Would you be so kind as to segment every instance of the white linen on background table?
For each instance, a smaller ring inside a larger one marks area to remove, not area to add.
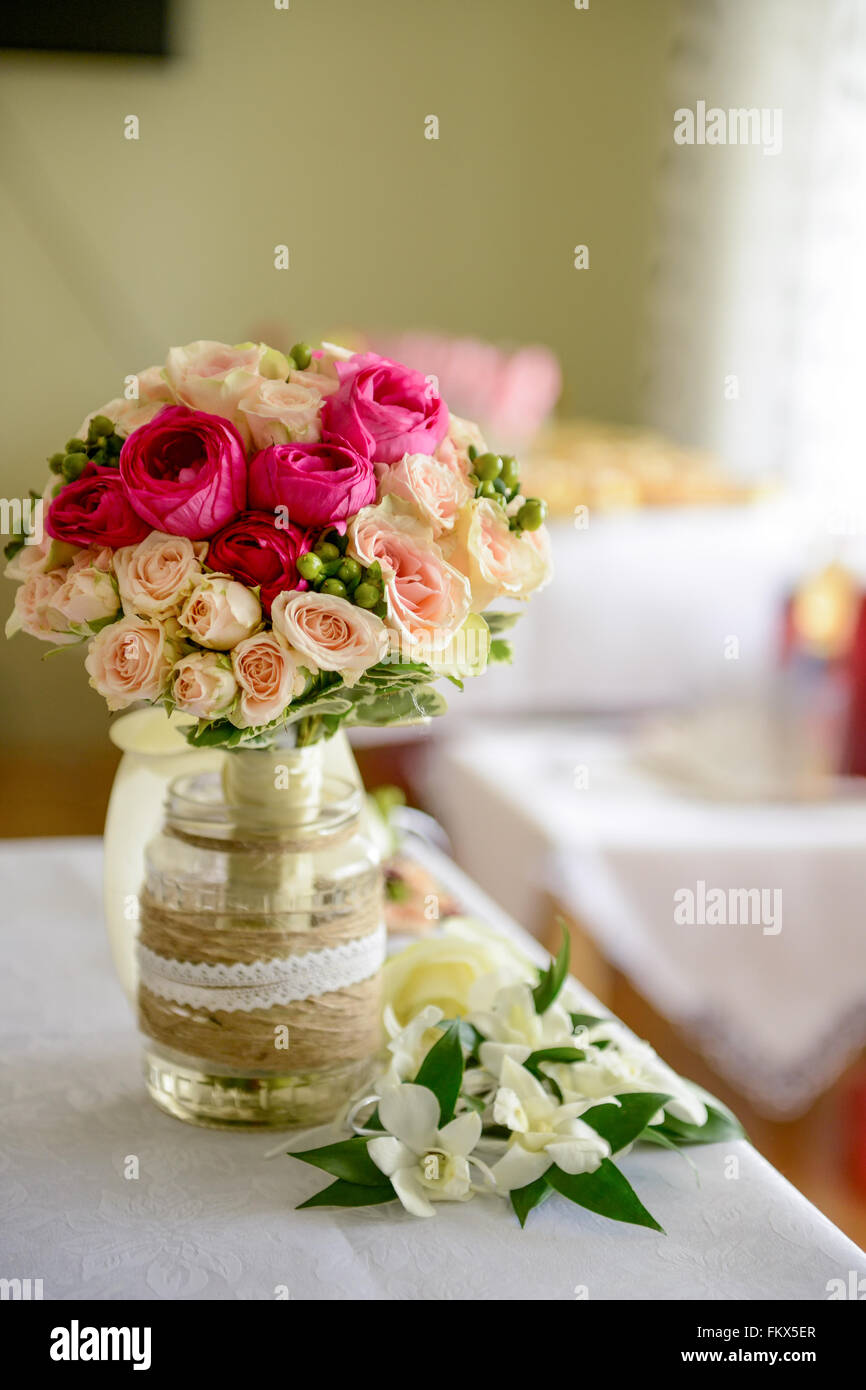
[[[634,764],[628,738],[566,723],[543,726],[509,724],[450,743],[436,757],[430,791],[435,809],[455,845],[471,844],[473,873],[525,926],[538,928],[544,893],[551,893],[586,926],[605,954],[659,1010],[694,1037],[721,1072],[770,1115],[791,1115],[805,1108],[866,1043],[866,800],[762,804],[728,803],[677,793]],[[757,925],[679,925],[674,919],[674,894],[683,887],[695,890],[699,879],[711,887],[781,889],[782,930],[773,936]]]
[[[623,1161],[624,1170],[668,1235],[613,1223],[554,1199],[534,1213],[523,1233],[500,1200],[486,1196],[466,1206],[440,1204],[436,1218],[421,1222],[394,1208],[295,1212],[293,1206],[323,1186],[322,1174],[286,1158],[264,1160],[276,1137],[271,1133],[230,1133],[188,1127],[157,1110],[144,1095],[134,1023],[111,968],[101,920],[101,848],[97,840],[9,842],[0,845],[0,883],[5,945],[2,979],[2,1108],[0,1112],[0,1274],[43,1279],[46,1299],[272,1299],[284,1287],[291,1299],[573,1299],[582,1285],[590,1298],[825,1299],[828,1280],[866,1273],[866,1257],[744,1142],[691,1150],[701,1183],[676,1153],[638,1149]],[[442,857],[426,848],[424,858],[473,912],[489,918],[539,960],[539,948]],[[739,1179],[725,1178],[728,1155],[739,1159]],[[123,1176],[130,1155],[138,1157],[140,1177]]]

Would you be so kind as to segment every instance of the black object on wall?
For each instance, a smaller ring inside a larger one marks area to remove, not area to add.
[[[0,48],[77,53],[155,56],[167,56],[169,52],[168,15],[170,0],[16,0],[5,0],[0,9]]]

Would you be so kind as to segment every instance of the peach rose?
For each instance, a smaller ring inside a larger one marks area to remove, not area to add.
[[[388,650],[388,633],[381,619],[343,598],[313,591],[303,592],[283,592],[273,601],[272,616],[274,630],[301,658],[307,667],[339,672],[347,686],[353,686],[367,669],[382,659]]]
[[[533,533],[511,532],[505,510],[497,503],[483,498],[475,501],[462,511],[446,546],[446,552],[450,561],[469,577],[472,595],[472,612],[482,612],[496,597],[527,599],[532,592],[544,586],[553,577],[547,532],[544,527]]]
[[[231,654],[232,668],[241,693],[238,712],[233,721],[240,727],[260,727],[280,717],[296,695],[301,694],[305,687],[305,680],[298,666],[297,658],[284,647],[271,632],[261,632],[237,644]]]
[[[43,573],[39,572],[31,573],[16,591],[13,609],[6,625],[6,636],[10,637],[21,630],[37,639],[57,645],[72,644],[80,639],[77,635],[70,632],[66,620],[54,609],[54,604],[67,576],[66,567]]]
[[[86,629],[114,618],[118,613],[120,602],[116,585],[110,574],[95,565],[74,564],[69,567],[66,577],[51,602],[51,610],[57,615],[58,623],[70,628],[81,627]]]
[[[92,687],[106,699],[109,710],[121,709],[140,700],[156,701],[165,690],[176,655],[175,646],[165,625],[156,619],[148,620],[127,616],[101,630],[89,643],[85,665]]]
[[[114,556],[117,553],[107,546],[90,546],[78,550],[71,559],[70,570],[74,571],[80,568],[94,568],[109,574],[112,569]]]
[[[174,667],[172,674],[173,697],[176,707],[201,719],[213,719],[225,714],[232,706],[238,691],[238,687],[229,657],[208,651],[191,653],[180,658]]]
[[[433,457],[421,454],[408,454],[391,466],[378,466],[380,495],[393,495],[409,503],[421,518],[430,524],[436,536],[453,527],[459,512],[474,496],[474,490],[467,480],[467,473],[456,454],[451,457]]]
[[[122,547],[115,552],[114,565],[124,612],[144,616],[165,616],[177,610],[201,575],[200,557],[206,552],[206,546],[185,537],[154,531],[136,545]]]
[[[487,446],[479,427],[475,423],[450,414],[448,433],[435,451],[435,456],[445,462],[458,462],[467,473],[472,471],[468,450],[470,445],[474,446],[478,455],[487,451]]]
[[[255,448],[263,449],[275,444],[296,443],[315,443],[321,439],[320,413],[323,397],[337,388],[336,374],[332,377],[310,370],[292,372],[288,381],[261,380],[256,388],[240,402],[239,409],[245,418]]]
[[[51,538],[44,534],[40,542],[33,544],[26,544],[8,561],[4,572],[6,577],[17,582],[22,582],[33,574],[45,572],[48,566],[49,554],[51,546]]]
[[[174,394],[164,377],[162,367],[153,366],[135,374],[138,394],[130,400],[125,397],[114,398],[99,409],[86,416],[77,434],[77,438],[86,439],[91,421],[96,415],[104,415],[113,421],[117,433],[128,436],[137,428],[153,419],[166,405],[176,403]]]
[[[216,341],[200,340],[183,347],[170,349],[166,362],[165,377],[177,400],[188,407],[230,420],[238,427],[248,444],[250,436],[247,420],[240,409],[241,401],[259,388],[262,378],[285,381],[289,374],[289,363],[285,355],[263,344],[245,343],[233,347]]]
[[[471,594],[468,580],[446,560],[434,540],[431,528],[413,516],[396,511],[391,498],[386,498],[379,506],[363,508],[349,525],[349,552],[365,567],[376,561],[381,565],[390,619],[398,632],[408,643],[419,642],[429,651],[439,651],[447,646],[452,636],[462,625],[470,610]]]
[[[209,574],[196,584],[180,612],[179,622],[199,645],[225,652],[253,634],[262,622],[261,604],[253,591],[227,575]]]

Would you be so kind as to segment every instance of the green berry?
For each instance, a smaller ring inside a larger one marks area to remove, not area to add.
[[[308,344],[301,342],[293,346],[290,354],[296,364],[298,370],[304,370],[309,367],[312,357],[312,350]]]
[[[95,416],[91,421],[89,426],[88,433],[88,438],[94,440],[101,436],[110,436],[114,430],[114,423],[109,417],[100,414]]]
[[[80,476],[88,462],[86,455],[77,452],[67,454],[63,461],[61,472],[67,482],[75,481]]]
[[[502,481],[510,492],[519,483],[519,466],[516,459],[512,456],[507,455],[502,457],[502,471],[500,476]]]
[[[344,583],[337,578],[329,577],[324,580],[320,592],[346,599],[348,592]]]
[[[313,553],[317,555],[323,564],[327,564],[334,561],[340,561],[341,557],[340,552],[337,546],[329,542],[324,541],[318,543],[314,549]]]
[[[381,594],[380,590],[374,585],[367,582],[362,582],[355,589],[353,595],[353,600],[356,605],[366,609],[374,609],[380,600]]]
[[[311,551],[301,555],[297,562],[297,569],[302,578],[312,583],[321,577],[323,570],[323,565],[319,556]]]
[[[350,557],[344,558],[337,571],[337,578],[348,586],[353,586],[357,584],[361,577],[361,567],[357,561]]]
[[[62,453],[55,453],[49,460],[49,465],[52,472],[58,474],[62,472],[63,465],[66,455]]]
[[[375,616],[379,617],[383,621],[387,618],[388,614],[387,602],[383,599],[376,604],[373,610]]]
[[[366,575],[366,579],[370,582],[376,585],[381,585],[382,579],[381,562],[375,561],[367,568]]]
[[[475,472],[481,481],[491,481],[499,476],[502,470],[502,459],[495,453],[489,452],[479,456],[475,462]]]
[[[478,491],[480,496],[486,498],[493,498],[497,495],[495,486],[493,481],[489,480],[483,480],[480,484]]]
[[[517,514],[517,520],[522,529],[532,531],[538,530],[544,521],[546,513],[546,504],[543,500],[536,498],[529,498],[522,504]]]
[[[86,444],[84,440],[76,438],[72,438],[67,441],[66,448],[66,454],[82,453],[86,453]]]

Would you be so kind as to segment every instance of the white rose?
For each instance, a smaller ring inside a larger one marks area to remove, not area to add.
[[[199,645],[226,652],[251,635],[260,625],[262,618],[261,603],[250,589],[227,576],[215,574],[207,576],[196,584],[179,613],[179,622]]]

